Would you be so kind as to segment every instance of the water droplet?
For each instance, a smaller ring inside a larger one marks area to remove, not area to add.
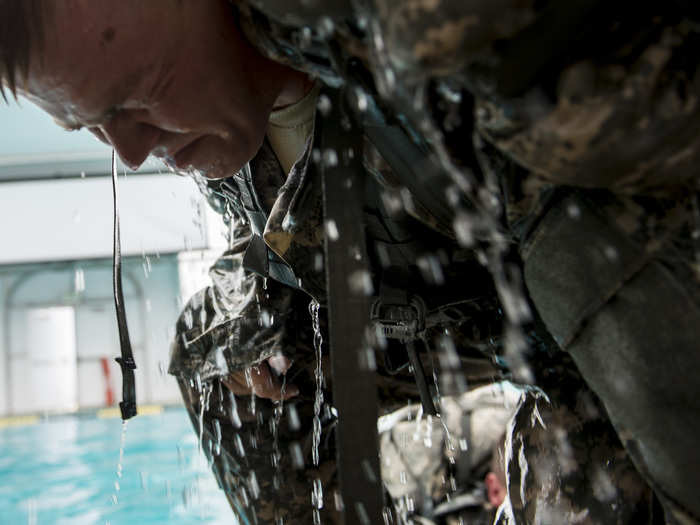
[[[357,270],[348,275],[348,285],[353,293],[367,296],[371,296],[374,290],[371,276],[367,270]]]
[[[361,112],[367,111],[368,106],[368,99],[367,95],[361,87],[355,87],[354,91],[356,102],[357,109]]]
[[[617,261],[618,257],[618,253],[617,249],[613,246],[606,246],[604,249],[604,253],[606,258],[610,261],[613,262]]]
[[[273,322],[272,321],[272,316],[268,310],[266,309],[262,309],[260,313],[259,319],[261,324],[261,326],[266,327],[268,328],[272,326]]]
[[[566,209],[568,216],[574,219],[576,219],[580,218],[581,214],[581,210],[577,203],[569,203]]]
[[[324,262],[323,253],[319,252],[315,254],[314,259],[314,270],[315,272],[319,272],[323,271],[324,266]]]
[[[345,509],[343,499],[341,494],[336,490],[335,492],[334,490],[334,505],[336,510],[340,512],[341,512]]]
[[[193,314],[191,309],[187,308],[184,312],[183,317],[184,322],[187,329],[187,330],[191,330],[193,327]]]
[[[475,241],[473,230],[473,222],[467,214],[463,213],[458,213],[454,221],[453,227],[457,240],[462,247],[472,247]]]
[[[358,356],[359,360],[359,367],[363,370],[376,371],[377,367],[376,359],[373,348],[369,346],[365,347],[363,352],[360,352]]]
[[[362,464],[362,468],[365,476],[367,480],[371,483],[376,483],[377,479],[376,475],[370,463],[367,459],[364,459],[361,464]]]
[[[300,445],[297,441],[290,444],[290,453],[292,464],[295,469],[299,470],[304,468],[304,460],[302,450]]]
[[[289,404],[287,410],[287,414],[289,429],[292,431],[298,431],[301,427],[299,416],[296,408],[295,404]]]
[[[325,167],[334,167],[338,165],[338,154],[334,149],[328,148],[323,151],[322,159]]]
[[[323,498],[323,493],[322,482],[318,477],[313,480],[312,499],[312,504],[314,508],[318,509],[322,509],[324,505]]]
[[[255,471],[251,471],[248,480],[248,485],[251,495],[254,499],[258,499],[260,493],[260,489]]]
[[[320,39],[327,39],[332,35],[335,30],[335,25],[333,21],[329,16],[323,16],[319,18],[317,26],[317,33]]]
[[[323,117],[328,116],[332,108],[332,103],[329,97],[325,94],[321,94],[318,99],[317,108],[320,112]]]
[[[450,335],[441,335],[438,340],[438,346],[439,352],[438,357],[440,365],[443,369],[456,370],[460,368],[460,359],[454,341]]]
[[[339,232],[336,224],[333,219],[326,220],[325,227],[326,233],[328,236],[329,240],[333,241],[337,241],[339,237]]]
[[[387,189],[381,192],[381,196],[383,204],[387,212],[391,215],[396,215],[404,210],[403,203],[401,197],[399,193],[393,190]]]
[[[395,522],[393,513],[391,508],[387,506],[385,506],[382,511],[382,515],[384,523],[384,525],[393,525]]]
[[[229,390],[229,399],[231,406],[231,421],[233,426],[237,429],[241,428],[242,424],[238,413],[237,406],[237,402],[234,394]]]
[[[445,195],[450,206],[455,207],[461,202],[462,196],[459,188],[455,185],[450,185],[445,191]]]
[[[234,436],[234,446],[236,451],[241,458],[245,457],[245,451],[242,440],[239,433]]]
[[[417,259],[417,264],[426,283],[438,286],[442,285],[445,281],[442,265],[436,255],[430,254],[431,255],[422,256]]]
[[[85,279],[84,272],[81,268],[77,268],[75,272],[74,281],[74,286],[76,294],[84,292],[85,288]]]
[[[312,42],[312,32],[311,28],[307,26],[308,27],[304,27],[300,30],[298,42],[300,49],[304,50],[309,48]]]
[[[356,502],[355,505],[357,515],[361,525],[370,525],[371,523],[369,516],[363,503],[361,502]]]

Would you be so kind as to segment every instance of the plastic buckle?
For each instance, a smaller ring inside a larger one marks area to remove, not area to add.
[[[412,296],[408,304],[386,304],[379,298],[374,301],[371,307],[370,316],[371,324],[377,336],[381,338],[397,340],[401,342],[416,340],[425,329],[425,303],[417,296]]]

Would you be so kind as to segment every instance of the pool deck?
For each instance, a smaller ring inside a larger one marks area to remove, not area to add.
[[[55,413],[28,414],[0,417],[0,429],[10,427],[29,426],[37,424],[41,422],[66,417],[81,417],[103,419],[113,419],[122,417],[118,406],[106,407],[80,410],[76,411]],[[153,415],[162,413],[165,410],[172,408],[182,408],[181,404],[162,405],[158,404],[151,404],[137,406],[137,415]]]

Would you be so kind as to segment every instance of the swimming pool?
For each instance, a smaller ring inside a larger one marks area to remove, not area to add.
[[[94,524],[127,525],[174,524],[232,524],[234,518],[223,493],[219,490],[203,455],[199,453],[196,438],[184,408],[171,408],[154,415],[141,415],[129,421],[126,433],[121,478],[117,475],[122,427],[120,418],[100,419],[93,416],[69,416],[53,418],[32,425],[0,429],[0,523],[37,525],[50,524],[71,525]]]

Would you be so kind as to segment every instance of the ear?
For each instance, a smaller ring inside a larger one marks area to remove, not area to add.
[[[496,474],[493,472],[489,472],[485,478],[485,482],[488,501],[492,506],[497,507],[504,501],[506,494],[506,490]]]

